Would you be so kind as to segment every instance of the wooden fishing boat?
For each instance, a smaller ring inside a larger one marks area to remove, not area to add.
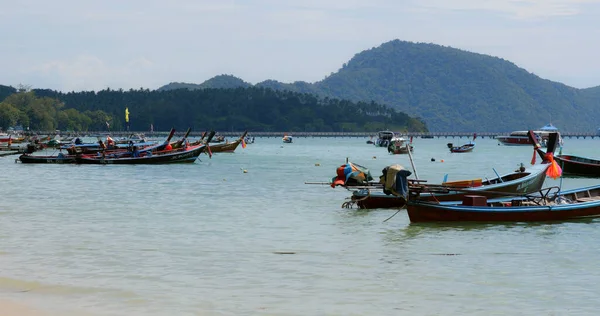
[[[542,190],[538,194],[493,201],[488,201],[486,197],[478,195],[465,195],[462,201],[449,203],[444,203],[429,201],[409,199],[407,203],[407,212],[411,222],[500,222],[525,222],[570,220],[596,217],[600,217],[600,185],[587,187],[560,192],[558,186]]]
[[[99,154],[94,156],[90,155],[81,155],[76,157],[76,163],[83,164],[159,164],[182,163],[193,163],[202,152],[207,149],[206,145],[199,145],[179,149],[159,151],[155,152],[147,151],[136,152],[128,156],[116,156]]]
[[[76,163],[76,155],[72,155],[60,153],[57,155],[41,155],[23,154],[18,158],[21,163],[34,163],[63,164]]]
[[[562,168],[563,174],[566,176],[589,177],[600,177],[600,160],[589,158],[571,155],[558,155],[553,157]]]
[[[170,141],[175,131],[173,128],[165,142],[151,146],[140,147],[136,146],[113,150],[106,150],[102,153],[86,154],[78,150],[73,151],[74,155],[69,153],[65,154],[61,152],[56,155],[34,155],[30,153],[23,154],[19,157],[19,161],[23,163],[51,163],[55,164],[76,163],[84,163],[86,164],[99,163],[96,158],[102,158],[103,155],[106,159],[107,163],[114,163],[115,160],[121,159],[125,159],[123,163],[131,163],[136,161],[134,156],[138,155],[145,157],[149,157],[156,153],[158,157],[151,159],[144,159],[141,163],[162,163],[160,159],[165,160],[171,156],[163,156],[160,154],[169,152],[174,153],[178,153],[182,151],[168,151],[166,146],[170,145]]]
[[[25,137],[19,135],[7,134],[2,134],[4,135],[0,135],[0,143],[4,143],[13,144],[21,143],[25,141]]]
[[[474,133],[473,138],[473,140],[468,143],[461,146],[454,146],[453,143],[448,143],[447,145],[450,150],[450,152],[454,153],[458,153],[471,152],[475,147],[474,139],[475,140],[478,134]]]
[[[107,155],[106,153],[99,153],[96,155],[78,155],[76,158],[76,163],[81,164],[160,164],[183,163],[193,163],[201,153],[208,149],[208,145],[202,144],[188,147],[187,142],[183,141],[183,147],[173,149],[168,138],[163,144],[140,150],[134,147],[134,151],[126,154],[120,153]],[[212,131],[207,138],[207,143],[211,143],[210,142],[216,132]]]
[[[214,145],[210,145],[210,149],[212,153],[216,153],[223,152],[233,153],[237,148],[244,140],[245,136],[246,138],[247,131],[245,131],[239,138],[232,142],[219,143],[219,144]]]
[[[480,178],[474,179],[449,182],[445,182],[441,184],[423,184],[423,181],[417,182],[409,180],[409,189],[421,191],[419,199],[437,201],[452,201],[461,200],[463,195],[468,194],[476,194],[485,196],[490,198],[522,193],[522,194],[536,192],[541,189],[546,178],[546,174],[549,164],[540,164],[519,170],[489,179],[486,176],[485,180]],[[406,202],[406,198],[400,196],[390,195],[378,190],[374,193],[372,188],[363,188],[354,191],[350,199],[360,208],[366,209],[383,208],[399,208],[404,206]]]
[[[475,143],[471,143],[465,144],[461,146],[453,146],[453,144],[449,142],[448,146],[450,150],[450,152],[454,153],[458,153],[471,152],[475,147]]]

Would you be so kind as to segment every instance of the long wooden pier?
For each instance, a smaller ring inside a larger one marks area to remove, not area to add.
[[[318,138],[335,137],[377,138],[377,132],[249,132],[249,136],[260,137],[272,137],[281,138],[285,133],[294,137],[314,137]],[[160,137],[167,136],[170,131],[156,131],[152,132],[146,131],[92,131],[77,133],[61,132],[60,136],[105,136],[109,134],[113,137],[127,137],[133,134],[142,134],[148,137]],[[405,133],[397,132],[397,134],[407,137],[422,138],[472,138],[475,132],[430,132],[426,133],[416,132],[411,132]],[[583,133],[585,132],[565,132],[560,134],[564,138],[580,138],[585,139],[589,138],[593,139],[597,137],[600,138],[599,134],[595,132]],[[509,135],[510,132],[501,133],[495,132],[476,132],[478,138],[494,138],[501,135]],[[217,134],[230,138],[239,137],[244,131],[217,131]],[[200,137],[204,131],[190,132],[191,137]],[[58,133],[54,132],[36,132],[40,135],[54,135]],[[174,135],[182,136],[186,131],[179,131]]]

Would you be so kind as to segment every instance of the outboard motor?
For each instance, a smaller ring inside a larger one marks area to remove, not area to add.
[[[447,143],[448,148],[452,148],[453,147],[453,143]]]
[[[33,153],[36,149],[36,146],[33,144],[29,143],[26,147],[24,153],[29,154]]]

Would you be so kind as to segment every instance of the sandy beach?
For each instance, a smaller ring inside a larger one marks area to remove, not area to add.
[[[62,307],[57,310],[51,309],[51,310],[27,303],[19,301],[6,299],[0,299],[0,315],[3,316],[89,316],[93,315],[87,312],[80,311],[76,311],[69,308],[62,308]]]
[[[51,314],[43,312],[37,309],[30,306],[25,305],[21,303],[9,300],[2,299],[0,302],[0,314],[4,316],[51,316]]]

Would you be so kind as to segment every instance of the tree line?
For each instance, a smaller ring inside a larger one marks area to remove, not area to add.
[[[250,87],[248,88],[191,90],[181,89],[162,91],[145,89],[86,91],[65,93],[48,89],[18,90],[6,97],[0,104],[0,127],[4,129],[19,124],[34,130],[103,131],[107,130],[122,131],[126,129],[125,108],[129,111],[129,130],[134,131],[147,131],[152,127],[156,130],[168,130],[173,127],[181,131],[190,127],[195,130],[249,131],[330,132],[376,131],[386,129],[401,131],[428,131],[423,121],[383,105],[372,102],[358,102],[329,98],[320,98],[314,95],[287,91],[277,91],[267,88]]]

